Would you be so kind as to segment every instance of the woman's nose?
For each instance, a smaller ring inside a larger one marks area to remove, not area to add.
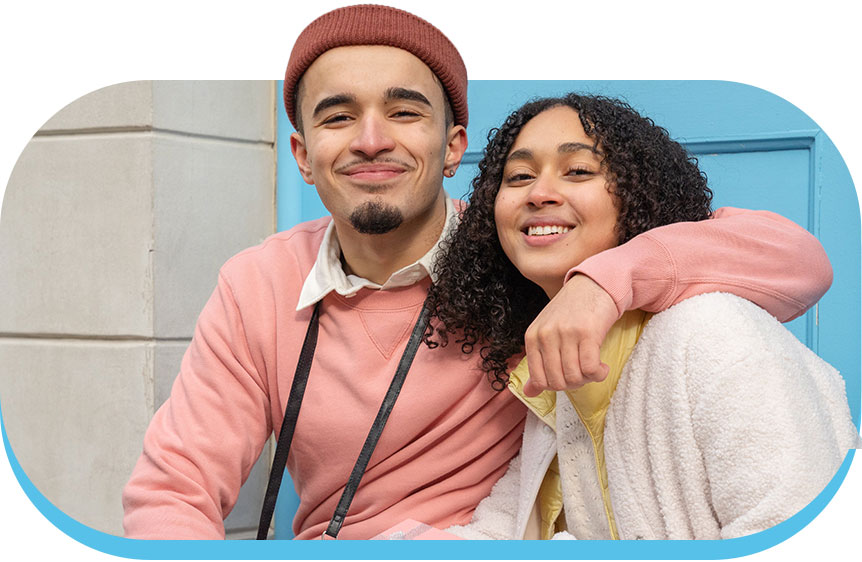
[[[561,200],[560,193],[556,188],[552,179],[545,177],[540,177],[530,186],[527,200],[527,204],[531,206],[540,207],[550,205],[560,204]]]

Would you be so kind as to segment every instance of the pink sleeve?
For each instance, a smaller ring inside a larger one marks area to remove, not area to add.
[[[709,292],[723,291],[748,299],[766,310],[783,322],[795,319],[816,303],[832,283],[832,268],[823,248],[815,237],[793,222],[772,212],[747,210],[725,207],[717,210],[711,220],[671,224],[648,231],[619,246],[588,258],[567,273],[567,280],[577,273],[587,275],[606,290],[615,301],[620,315],[627,310],[641,309],[653,312],[661,311],[691,296]]]
[[[267,393],[247,345],[241,317],[230,287],[224,278],[220,277],[218,286],[200,315],[193,340],[183,359],[181,369],[168,400],[156,413],[145,435],[143,452],[123,492],[124,524],[126,537],[150,539],[223,539],[225,535],[223,521],[235,503],[242,483],[247,477],[271,431]]]

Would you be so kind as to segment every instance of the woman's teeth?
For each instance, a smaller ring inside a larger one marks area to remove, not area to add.
[[[572,227],[555,225],[556,226],[531,226],[527,228],[527,236],[541,236],[555,234],[562,234],[570,231]]]

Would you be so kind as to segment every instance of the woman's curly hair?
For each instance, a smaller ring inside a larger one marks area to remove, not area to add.
[[[612,98],[572,93],[558,98],[544,98],[529,102],[510,115],[501,127],[490,131],[477,177],[472,180],[469,204],[463,212],[459,226],[443,241],[441,256],[435,267],[436,282],[431,286],[427,303],[432,319],[425,333],[425,342],[430,346],[447,345],[451,333],[464,353],[471,353],[477,347],[493,388],[505,389],[512,357],[523,352],[525,331],[549,300],[541,288],[521,275],[501,249],[494,219],[494,204],[500,187],[506,159],[523,126],[540,113],[559,106],[567,106],[578,112],[584,130],[602,153],[601,165],[619,213],[616,229],[619,245],[650,229],[675,222],[704,220],[710,216],[712,194],[695,158],[650,119],[640,115],[625,102]]]

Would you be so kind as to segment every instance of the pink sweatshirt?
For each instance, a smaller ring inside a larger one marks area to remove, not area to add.
[[[724,291],[741,296],[761,306],[782,322],[787,322],[801,315],[824,295],[832,283],[832,269],[823,247],[815,237],[788,219],[771,212],[722,207],[715,212],[712,220],[695,223],[676,223],[641,234],[623,245],[590,257],[569,272],[567,279],[579,272],[591,277],[613,297],[621,316],[626,310],[642,309],[651,312],[661,311],[686,298],[708,292]]]
[[[204,309],[168,401],[156,413],[147,432],[142,455],[123,494],[125,535],[132,538],[224,538],[223,518],[231,511],[241,486],[271,432],[278,432],[311,309],[295,310],[302,283],[311,268],[329,218],[297,226],[233,257],[221,270],[217,288]],[[368,538],[409,517],[440,528],[468,522],[476,505],[504,472],[519,448],[525,409],[509,392],[493,392],[475,357],[464,356],[457,345],[431,350],[421,346],[338,538]],[[350,299],[331,293],[322,301],[319,341],[287,465],[301,500],[293,525],[298,538],[319,538],[328,522],[392,376],[427,290],[428,279],[410,287],[383,292],[364,289]],[[798,315],[824,293],[831,281],[831,268],[817,239],[778,215],[725,210],[716,214],[723,219],[665,227],[613,250],[611,267],[595,256],[578,268],[610,289],[619,306],[664,307],[699,291],[725,290],[753,300],[781,319]]]

